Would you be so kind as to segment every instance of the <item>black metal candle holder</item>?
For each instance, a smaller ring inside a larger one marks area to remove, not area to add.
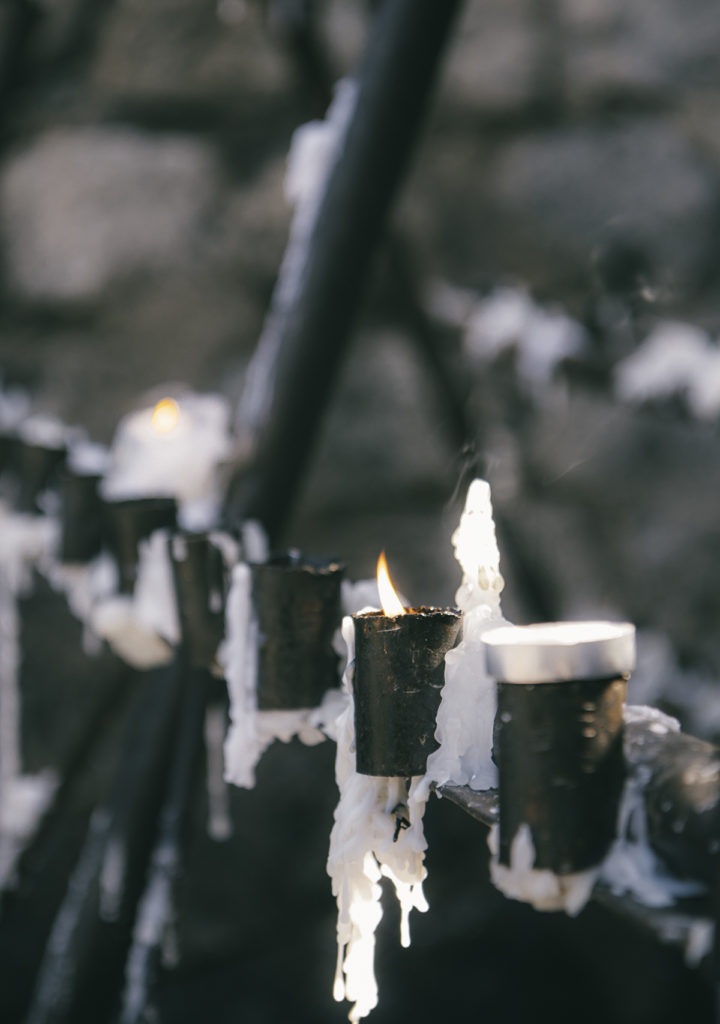
[[[18,482],[18,491],[15,505],[18,511],[28,513],[38,513],[42,511],[38,504],[38,499],[43,492],[57,483],[60,471],[66,463],[67,451],[66,446],[51,446],[34,443],[18,438],[17,442],[11,445],[11,454]]]
[[[85,563],[90,561],[101,552],[103,544],[103,504],[99,491],[102,478],[101,474],[83,474],[69,471],[61,477],[60,488],[61,510],[60,514],[61,524],[60,558],[63,563]]]
[[[7,429],[4,429],[0,431],[0,474],[12,473],[16,471],[17,465],[17,452],[21,441],[15,432]]]
[[[179,613],[183,650],[189,664],[197,668],[210,668],[224,632],[224,611],[227,586],[227,574],[222,553],[214,544],[207,533],[197,534],[177,533],[169,538],[168,543]]]
[[[336,562],[320,563],[291,553],[271,558],[266,563],[251,564],[253,604],[258,624],[258,666],[257,703],[260,710],[298,709],[318,706],[328,688],[337,687],[339,680],[339,658],[332,645],[333,637],[341,621],[341,583],[346,567]]]
[[[105,520],[109,547],[117,563],[119,576],[119,592],[123,594],[132,593],[135,583],[139,558],[139,543],[157,530],[166,528],[172,531],[176,528],[177,518],[177,504],[173,497],[162,496],[158,497],[144,497],[105,502]]]
[[[355,645],[354,693],[356,742],[356,768],[359,774],[407,778],[425,773],[428,755],[439,746],[434,737],[436,716],[444,683],[444,655],[456,644],[461,622],[461,613],[454,609],[418,608],[401,615],[389,616],[381,612],[370,612],[354,615]]]
[[[634,665],[634,628],[628,624],[598,623],[554,623],[545,625],[495,629],[485,635],[489,671],[497,680],[498,705],[495,725],[494,756],[499,768],[500,862],[510,866],[512,843],[521,825],[529,826],[535,851],[534,867],[563,875],[582,871],[601,862],[615,836],[619,802],[625,776],[623,749],[623,712],[628,676]]]

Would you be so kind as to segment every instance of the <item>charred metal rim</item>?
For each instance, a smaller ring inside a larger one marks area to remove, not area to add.
[[[422,618],[437,618],[443,615],[450,622],[462,616],[462,612],[455,608],[442,608],[431,606],[421,606],[416,608],[406,608],[403,614],[391,615],[386,615],[383,611],[375,610],[352,614],[352,618],[356,621],[383,619],[398,623],[409,615]]]

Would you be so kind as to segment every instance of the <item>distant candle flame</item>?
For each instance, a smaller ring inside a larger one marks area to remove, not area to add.
[[[386,616],[393,616],[405,614],[405,609],[396,592],[390,579],[384,550],[378,559],[377,568],[377,583],[383,611]]]
[[[165,398],[158,402],[153,411],[151,419],[151,426],[158,433],[163,434],[167,434],[173,431],[176,427],[179,421],[180,411],[177,403],[172,398]]]

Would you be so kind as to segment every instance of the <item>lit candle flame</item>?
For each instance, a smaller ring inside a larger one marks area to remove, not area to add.
[[[386,616],[393,616],[405,614],[405,609],[396,592],[390,579],[384,551],[379,556],[377,567],[377,583],[383,611]]]
[[[173,431],[176,427],[179,421],[180,411],[177,403],[171,398],[164,398],[158,402],[153,411],[151,419],[151,427],[158,433],[163,434],[167,434]]]

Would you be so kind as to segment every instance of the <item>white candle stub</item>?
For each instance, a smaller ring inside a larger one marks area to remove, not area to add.
[[[578,679],[605,678],[628,675],[635,666],[635,626],[626,622],[585,621],[534,624],[526,626],[507,626],[483,632],[482,640],[486,647],[488,672],[502,682],[531,684]]]

